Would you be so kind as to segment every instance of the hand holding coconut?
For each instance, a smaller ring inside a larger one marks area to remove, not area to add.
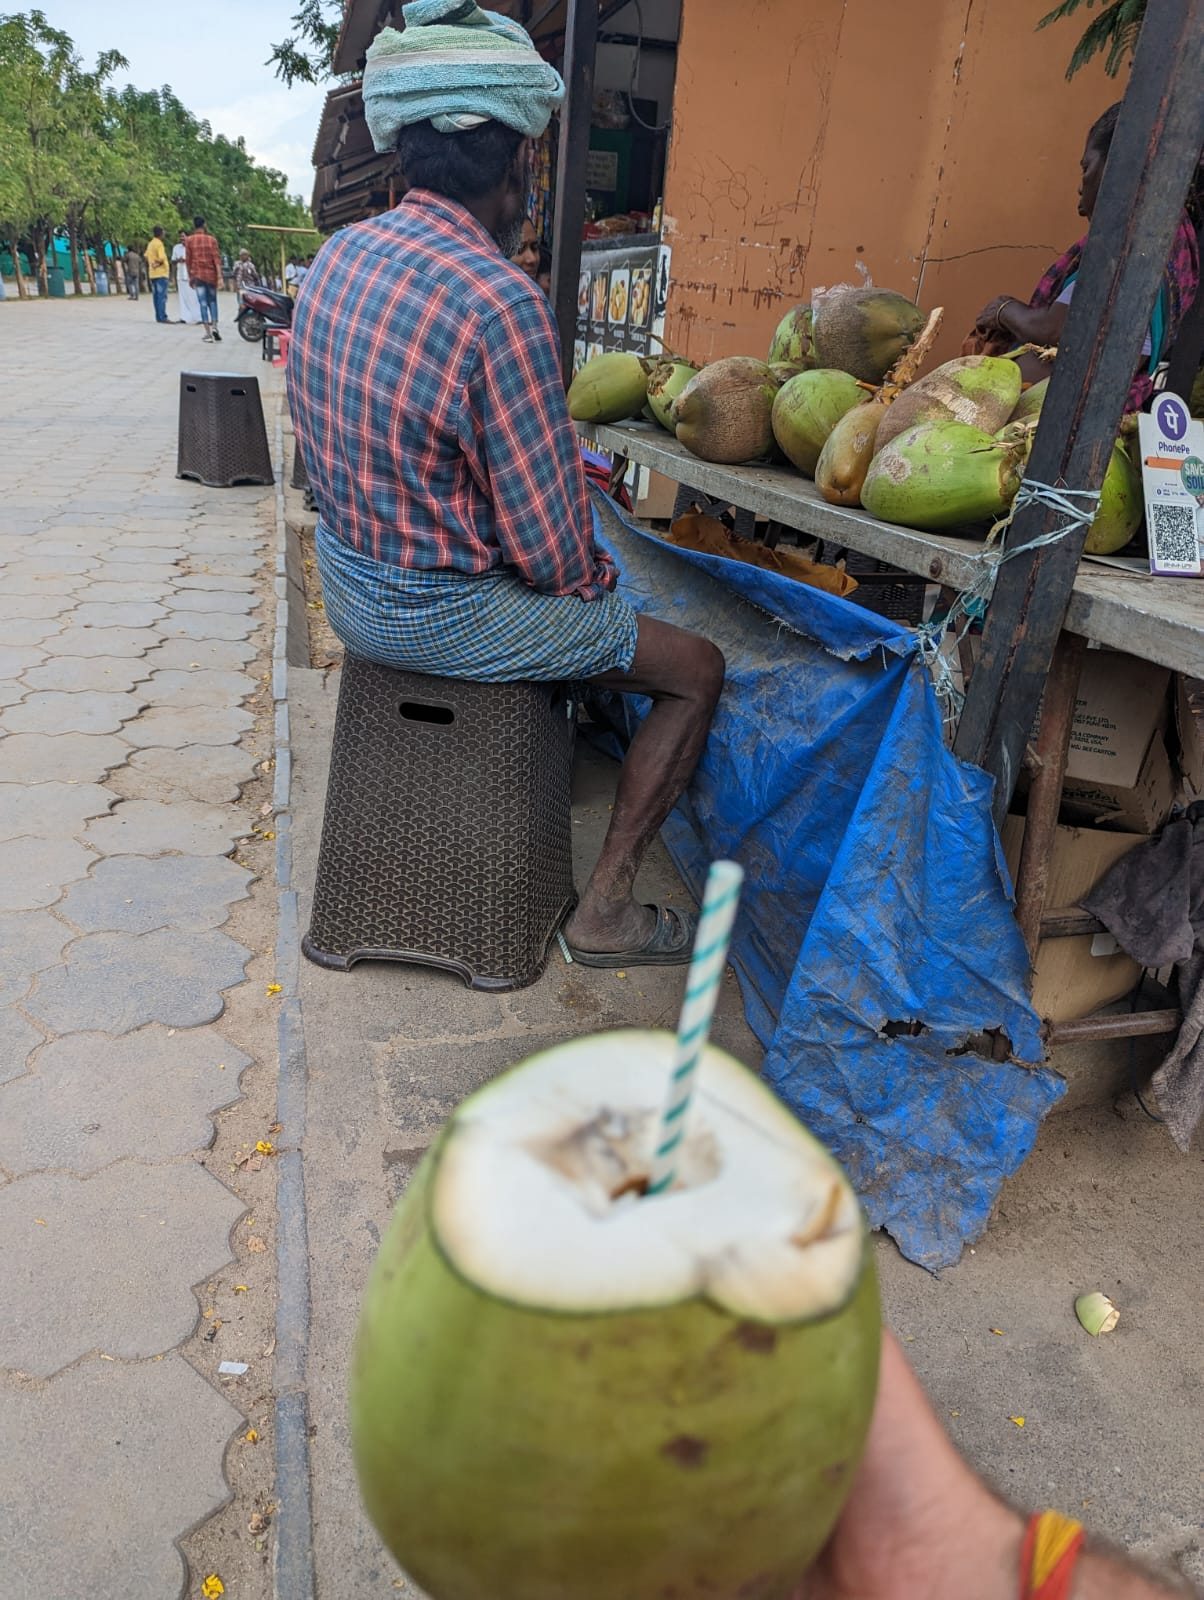
[[[580,1039],[522,1064],[462,1104],[416,1176],[383,1243],[361,1315],[352,1380],[352,1430],[366,1507],[391,1550],[434,1600],[656,1600],[673,1593],[787,1600],[826,1541],[848,1491],[873,1407],[879,1340],[877,1286],[860,1206],[835,1161],[753,1075],[704,1041],[726,955],[725,913],[734,914],[734,895],[719,881],[706,900],[679,1038],[637,1031]]]

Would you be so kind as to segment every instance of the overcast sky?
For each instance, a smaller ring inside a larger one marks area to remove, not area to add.
[[[290,190],[310,199],[313,175],[310,158],[326,87],[303,85],[287,90],[265,63],[274,44],[287,35],[297,0],[203,0],[199,3],[165,3],[161,0],[122,0],[113,6],[101,0],[34,0],[50,22],[73,37],[89,66],[102,49],[117,49],[129,60],[129,69],[115,81],[129,80],[143,90],[169,85],[189,109],[210,122],[215,133],[243,137],[255,160],[285,172]],[[6,11],[29,9],[19,0],[0,1]]]

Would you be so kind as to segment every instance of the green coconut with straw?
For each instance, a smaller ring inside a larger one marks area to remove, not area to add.
[[[582,1038],[531,1057],[462,1103],[419,1169],[385,1236],[363,1304],[350,1383],[353,1448],[366,1508],[387,1546],[432,1600],[658,1600],[668,1594],[787,1600],[830,1533],[853,1478],[873,1407],[879,1344],[878,1292],[863,1217],[842,1169],[756,1077],[706,1041],[739,885],[717,867],[709,882],[678,1036],[634,1030]]]

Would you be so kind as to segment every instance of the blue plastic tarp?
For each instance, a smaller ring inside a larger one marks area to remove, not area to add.
[[[642,531],[599,497],[598,534],[622,569],[621,593],[635,606],[714,640],[728,659],[725,690],[696,779],[664,830],[674,860],[697,895],[710,860],[730,856],[746,869],[746,887],[731,951],[750,1024],[766,1049],[765,1075],[789,1105],[843,1161],[874,1225],[887,1228],[907,1257],[933,1270],[952,1263],[984,1229],[1002,1181],[1025,1160],[1043,1116],[1065,1091],[1061,1077],[1044,1068],[1039,1023],[1027,997],[1028,956],[1014,919],[1008,877],[991,815],[991,781],[945,749],[939,707],[910,629],[837,597],[742,563],[685,551]],[[1011,1039],[1014,1060],[999,1063],[967,1049],[971,1038],[998,1027]],[[889,1024],[913,1024],[921,1031],[895,1035]]]

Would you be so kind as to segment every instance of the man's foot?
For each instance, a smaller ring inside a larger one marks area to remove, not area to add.
[[[221,336],[219,331],[215,325],[212,331],[213,340],[216,342],[221,342]]]
[[[215,342],[212,334],[206,327],[206,329],[203,335],[203,342]]]
[[[587,966],[610,968],[647,965],[681,965],[689,962],[698,920],[693,914],[662,905],[638,906],[631,901],[619,923],[604,927],[588,921],[579,910],[570,920],[565,930],[565,938],[574,961]]]

